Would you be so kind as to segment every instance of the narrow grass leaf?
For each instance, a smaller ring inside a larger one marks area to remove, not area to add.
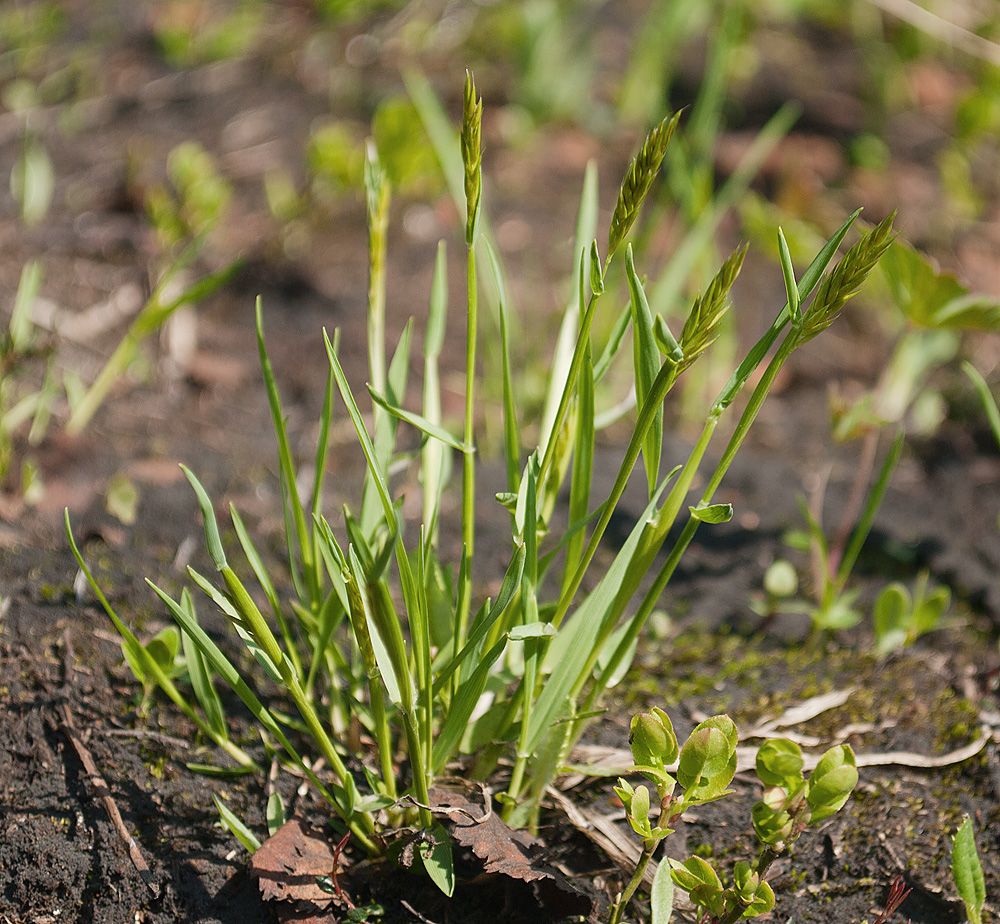
[[[566,551],[563,568],[563,585],[570,580],[579,563],[585,540],[585,534],[582,529],[573,529],[573,524],[582,524],[587,520],[593,473],[595,441],[595,393],[594,370],[591,350],[588,342],[583,361],[578,385],[576,443],[573,454],[568,515],[570,525],[565,540]],[[544,568],[539,568],[538,580],[543,580]]]
[[[439,427],[442,421],[439,355],[444,343],[448,307],[447,254],[446,241],[438,242],[426,328],[424,332],[424,366],[423,411],[424,419]],[[438,512],[447,477],[447,459],[445,451],[439,441],[429,440],[422,446],[420,475],[423,493],[423,514],[422,521],[427,528],[427,539],[432,547],[437,547],[438,525]]]
[[[280,793],[275,789],[268,797],[266,809],[266,821],[269,835],[274,836],[277,832],[285,823],[285,808]]]
[[[787,242],[780,226],[777,228],[779,256],[785,287],[787,304],[789,309],[789,313],[792,324],[797,326],[801,318],[801,313],[799,305],[799,298],[793,265]]]
[[[606,618],[612,607],[656,504],[655,496],[641,516],[599,584],[586,598],[563,628],[549,650],[547,665],[551,674],[532,710],[525,744],[529,752],[535,751],[552,725],[566,714],[571,705],[571,693],[577,685],[580,675],[596,646]]]
[[[219,812],[222,825],[239,840],[242,845],[253,855],[261,846],[261,842],[245,824],[228,808],[217,794],[212,795]]]
[[[900,429],[868,497],[860,518],[852,533],[836,575],[836,583],[841,588],[851,572],[874,522],[875,517],[883,499],[893,472],[901,456],[905,437],[904,431]]]
[[[619,313],[611,330],[608,340],[598,360],[594,366],[594,376],[595,384],[601,382],[610,367],[612,362],[619,352],[621,345],[628,330],[631,317],[630,305],[626,305]]]
[[[467,447],[442,427],[432,422],[422,415],[408,411],[391,403],[385,396],[378,394],[371,385],[367,387],[372,400],[394,417],[407,423],[419,430],[426,435],[460,452],[465,452]]]
[[[434,741],[430,766],[432,774],[437,775],[443,771],[447,763],[458,749],[467,730],[472,715],[481,698],[491,674],[493,666],[506,647],[506,640],[501,640],[489,649],[479,660],[471,674],[461,682],[452,698],[445,721]]]
[[[660,364],[659,353],[653,333],[653,320],[643,286],[637,275],[634,264],[632,246],[628,245],[626,249],[625,262],[630,294],[630,303],[633,332],[633,353],[637,401],[640,411],[649,395]],[[663,410],[661,404],[654,415],[653,420],[643,443],[643,460],[646,471],[649,496],[654,492],[657,484],[663,437]]]
[[[450,662],[439,672],[434,681],[434,694],[437,695],[454,672],[472,652],[477,651],[493,625],[505,614],[508,608],[516,599],[519,592],[525,561],[525,547],[522,542],[517,547],[506,572],[495,602],[484,617],[473,620],[466,643]]]
[[[147,579],[147,583],[167,607],[176,621],[192,638],[216,673],[231,687],[266,731],[272,735],[328,802],[338,810],[366,846],[366,850],[371,850],[371,843],[364,832],[355,829],[352,818],[356,795],[352,779],[347,777],[345,786],[333,784],[329,790],[310,768],[306,766],[272,714],[261,702],[244,680],[238,671],[197,623],[190,621],[182,608],[167,594]]]
[[[750,350],[726,383],[712,408],[712,413],[719,413],[731,404],[750,376],[763,360],[789,321],[789,309],[787,303],[769,329]],[[813,260],[800,279],[797,289],[800,303],[808,297],[820,282],[823,273],[836,255],[837,250],[861,210],[858,209],[848,218],[827,242]]]
[[[200,482],[190,469],[181,463],[180,467],[195,491],[202,516],[208,551],[217,569],[221,571],[228,566],[222,543],[217,521],[211,500]]]
[[[990,427],[997,442],[1000,446],[1000,409],[985,379],[971,363],[966,360],[963,364],[963,369],[975,387],[985,411]]]
[[[231,621],[238,634],[254,657],[274,682],[282,683],[283,679],[277,666],[256,640],[244,619],[227,595],[214,586],[210,581],[194,569],[189,566],[188,574],[196,584]]]
[[[43,273],[40,261],[30,260],[23,266],[8,328],[11,346],[17,352],[23,352],[30,348],[34,326],[32,319],[32,309],[41,287]]]
[[[187,700],[131,631],[119,618],[98,585],[84,559],[73,537],[68,508],[64,512],[64,526],[72,554],[105,612],[123,639],[123,646],[127,646],[133,657],[143,670],[153,676],[160,687],[172,702],[212,740],[244,766],[257,769],[256,763],[242,750],[226,738],[222,737],[192,709]]]
[[[187,633],[181,630],[180,636],[191,685],[196,697],[204,712],[209,725],[215,730],[220,737],[228,738],[228,729],[222,704],[218,694],[214,687],[204,656]],[[189,591],[185,588],[181,596],[180,603],[193,621],[197,620],[194,604]]]
[[[375,450],[348,382],[327,334],[324,329],[324,339],[331,367],[343,400],[346,405],[369,468],[372,472],[387,523],[396,523],[396,513],[392,503],[385,477],[377,461]]]
[[[519,484],[520,462],[520,438],[510,359],[509,326],[509,307],[500,263],[492,245],[488,241],[484,241],[487,258],[497,295],[499,320],[504,424],[504,453],[508,491],[517,492]]]

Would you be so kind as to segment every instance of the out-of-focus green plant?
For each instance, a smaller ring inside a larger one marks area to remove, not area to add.
[[[125,374],[138,355],[141,342],[160,329],[180,307],[195,304],[211,295],[228,282],[240,266],[239,260],[187,283],[183,277],[203,252],[211,234],[223,221],[231,193],[230,183],[217,173],[213,158],[195,142],[186,142],[172,149],[166,165],[171,188],[153,187],[147,198],[147,210],[164,254],[164,266],[154,289],[99,374],[73,408],[65,430],[74,435],[81,433],[118,379]]]
[[[21,152],[12,169],[10,179],[11,192],[19,207],[22,220],[29,227],[36,226],[45,218],[52,200],[55,182],[54,171],[51,160],[43,143],[31,131],[26,131],[22,144]]]
[[[873,625],[876,640],[875,653],[880,656],[911,644],[920,636],[937,628],[948,610],[951,599],[951,591],[942,585],[928,590],[928,572],[921,572],[916,581],[913,594],[902,583],[894,582],[886,586],[879,594],[875,602],[873,612]]]
[[[153,35],[165,59],[175,67],[188,68],[219,61],[239,58],[247,54],[254,46],[265,16],[267,5],[259,0],[239,0],[229,12],[222,12],[218,6],[199,0],[160,0],[152,6],[150,14]]]
[[[763,798],[752,808],[751,819],[760,847],[755,862],[736,862],[730,886],[725,884],[713,864],[698,855],[681,862],[668,858],[657,871],[651,892],[653,924],[667,924],[672,915],[673,893],[670,883],[687,892],[702,920],[711,924],[730,924],[771,912],[776,898],[766,878],[771,866],[807,828],[817,826],[842,808],[859,780],[854,753],[847,744],[831,748],[819,760],[808,780],[803,773],[804,759],[798,744],[777,738],[762,745],[756,759],[757,774],[764,787]],[[672,827],[690,808],[720,799],[734,792],[728,788],[737,769],[737,728],[729,717],[721,714],[699,724],[680,748],[669,715],[656,708],[633,717],[629,739],[634,763],[630,773],[641,773],[656,786],[655,803],[645,785],[634,787],[621,778],[615,791],[623,803],[629,824],[644,842],[634,875],[611,909],[610,924],[618,924],[661,841],[674,832]],[[650,814],[655,805],[655,823]]]
[[[32,322],[32,307],[40,291],[43,273],[39,261],[30,261],[23,267],[9,323],[5,331],[0,332],[0,482],[8,476],[17,457],[15,451],[15,437],[26,429],[28,445],[37,446],[45,436],[53,411],[53,407],[62,392],[60,377],[52,361],[50,345]],[[40,473],[29,456],[21,459],[20,494],[27,503],[38,500],[43,489]],[[44,361],[45,373],[40,386],[32,371],[39,360]]]

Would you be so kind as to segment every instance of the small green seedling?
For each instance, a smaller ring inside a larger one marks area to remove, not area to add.
[[[184,275],[201,255],[213,230],[222,222],[231,194],[230,184],[217,173],[212,157],[194,142],[186,142],[173,149],[168,157],[168,172],[172,188],[155,187],[147,197],[147,210],[165,256],[166,264],[153,291],[94,381],[74,405],[66,425],[66,433],[77,435],[83,431],[115,383],[126,373],[138,356],[141,342],[162,328],[180,308],[197,304],[222,288],[238,270],[243,261],[237,260],[188,284],[181,284]]]
[[[954,837],[952,852],[952,878],[960,897],[964,903],[968,921],[972,924],[982,924],[982,910],[985,903],[985,881],[975,841],[971,818],[967,815]]]
[[[755,862],[737,861],[728,887],[711,863],[695,855],[682,862],[669,859],[662,864],[675,886],[687,892],[706,923],[725,924],[771,912],[776,898],[765,877],[771,865],[807,828],[818,825],[842,808],[859,780],[854,755],[849,746],[838,746],[827,750],[808,779],[803,774],[804,759],[799,745],[781,738],[766,742],[757,753],[756,770],[765,792],[752,811],[752,823],[761,847]],[[612,908],[609,924],[618,924],[660,842],[673,832],[671,827],[690,808],[726,797],[736,769],[737,728],[728,716],[719,715],[700,723],[680,749],[668,714],[655,707],[649,712],[632,718],[630,742],[634,763],[632,773],[641,773],[655,784],[658,810],[655,823],[651,821],[651,798],[646,786],[633,787],[622,778],[615,790],[622,802],[630,825],[643,840],[643,848],[633,877]],[[662,883],[659,869],[652,891],[653,921],[662,924],[670,920],[673,892]]]
[[[952,594],[947,587],[939,586],[928,590],[928,574],[925,570],[918,576],[912,597],[906,586],[896,581],[888,585],[881,591],[875,603],[873,613],[873,623],[876,639],[875,653],[880,656],[910,645],[920,636],[937,628],[949,607]]]

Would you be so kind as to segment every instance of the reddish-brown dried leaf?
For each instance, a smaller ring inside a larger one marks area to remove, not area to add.
[[[458,844],[467,848],[482,861],[484,872],[501,875],[528,883],[540,905],[557,916],[580,915],[591,917],[595,909],[594,901],[565,875],[543,862],[541,842],[525,832],[512,830],[493,812],[490,798],[483,787],[465,780],[456,779],[441,783],[430,791],[430,800],[436,814],[447,817],[449,831]]]
[[[316,884],[317,876],[331,876],[334,866],[333,855],[330,846],[320,833],[311,829],[305,829],[299,819],[293,818],[288,821],[254,853],[251,863],[252,874],[258,877],[260,890],[265,901],[309,901],[320,910],[329,906],[332,897]]]

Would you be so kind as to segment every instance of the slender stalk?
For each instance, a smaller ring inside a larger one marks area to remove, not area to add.
[[[464,443],[468,447],[463,453],[462,536],[466,559],[466,565],[458,595],[456,643],[457,648],[464,644],[467,632],[471,603],[472,566],[474,555],[475,511],[475,461],[474,438],[475,384],[478,312],[478,302],[475,245],[469,244],[467,254],[467,326]]]

